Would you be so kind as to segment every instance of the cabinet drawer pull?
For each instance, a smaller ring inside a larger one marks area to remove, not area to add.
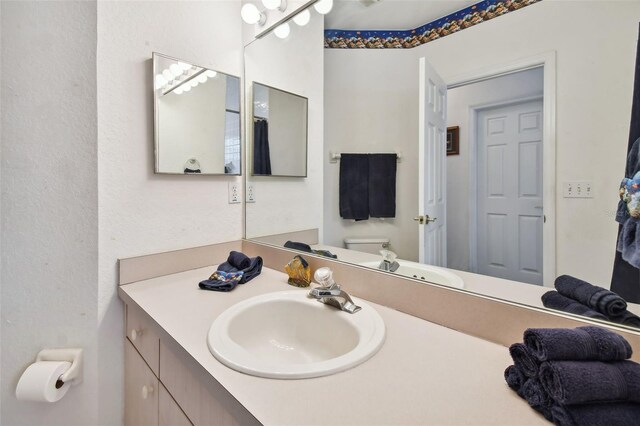
[[[142,388],[142,397],[143,399],[147,399],[151,393],[152,394],[154,391],[154,390],[153,386],[149,386],[145,385]]]
[[[140,336],[142,336],[143,332],[143,330],[141,329],[132,329],[131,334],[131,340],[134,341]]]

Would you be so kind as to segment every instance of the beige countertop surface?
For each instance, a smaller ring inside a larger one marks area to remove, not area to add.
[[[522,425],[549,424],[508,388],[503,378],[503,371],[512,362],[506,348],[399,312],[377,304],[369,303],[382,317],[386,326],[386,341],[378,353],[368,361],[347,371],[324,377],[298,380],[281,380],[260,378],[237,372],[223,365],[212,356],[207,346],[206,338],[210,325],[219,314],[232,305],[250,297],[271,292],[296,289],[286,284],[287,275],[264,267],[260,276],[228,293],[203,291],[196,284],[216,269],[212,266],[121,286],[119,293],[124,302],[136,304],[142,309],[263,424],[272,425],[467,425]]]

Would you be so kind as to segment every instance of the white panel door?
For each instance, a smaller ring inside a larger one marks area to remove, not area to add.
[[[478,272],[482,274],[539,285],[543,283],[543,189],[543,151],[543,105],[541,100],[482,110],[478,115],[477,219],[478,230],[477,241]]]
[[[446,266],[446,128],[446,110],[447,88],[443,80],[425,58],[419,58],[419,84],[420,88],[419,113],[419,206],[418,217],[423,217],[424,222],[419,224],[419,260],[423,263],[440,266]]]

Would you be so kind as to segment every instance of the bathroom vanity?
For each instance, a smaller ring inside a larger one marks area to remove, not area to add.
[[[387,337],[380,350],[370,359],[346,371],[322,377],[294,380],[268,379],[241,373],[224,365],[213,356],[207,345],[207,335],[214,320],[228,308],[254,296],[283,291],[307,292],[287,285],[287,274],[271,268],[292,252],[247,242],[233,242],[214,249],[222,262],[230,247],[240,249],[253,256],[259,251],[266,262],[260,276],[228,293],[204,291],[198,288],[198,282],[210,275],[216,266],[195,267],[209,257],[198,253],[199,248],[120,261],[121,279],[119,294],[126,306],[126,392],[125,424],[195,425],[206,424],[513,424],[515,418],[519,424],[544,424],[545,420],[508,388],[503,379],[503,370],[512,362],[504,345],[474,336],[467,330],[458,331],[402,312],[412,311],[401,303],[409,280],[310,256],[313,269],[324,263],[335,267],[335,279],[348,293],[353,289],[357,298],[366,299],[354,274],[364,275],[370,285],[398,283],[395,293],[399,298],[389,297],[385,307],[377,299],[366,301],[383,318]],[[578,322],[545,312],[545,320],[529,319],[532,326],[554,324],[561,326]],[[469,311],[484,311],[481,300],[475,309],[469,305]],[[509,334],[508,325],[496,334]],[[415,283],[424,288],[439,288],[427,284]],[[375,284],[370,277],[381,277]],[[442,288],[453,294],[459,291]],[[473,312],[466,316],[473,320]]]

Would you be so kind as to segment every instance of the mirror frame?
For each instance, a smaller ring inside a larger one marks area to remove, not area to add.
[[[250,88],[250,107],[248,108],[250,111],[250,115],[248,115],[248,125],[246,131],[246,146],[251,148],[246,150],[248,155],[247,162],[247,169],[251,171],[246,175],[248,176],[262,178],[276,177],[279,178],[308,178],[308,172],[309,160],[308,155],[309,133],[309,115],[308,110],[309,98],[301,95],[278,88],[262,83],[252,80]],[[305,129],[305,139],[304,143],[305,151],[305,168],[304,175],[280,175],[274,174],[268,175],[254,174],[253,165],[254,141],[254,131],[253,122],[255,118],[254,104],[255,100],[255,85],[258,84],[264,87],[282,92],[306,100]]]
[[[243,88],[243,79],[242,77],[205,67],[186,60],[180,59],[154,51],[152,53],[152,71],[151,88],[153,99],[153,128],[154,150],[154,174],[162,175],[183,176],[242,176],[243,172],[243,155],[245,144],[242,128],[243,116],[243,104],[242,100],[244,91]],[[240,161],[237,173],[187,173],[165,172],[159,171],[159,111],[157,103],[157,97],[155,93],[155,77],[158,72],[155,60],[157,56],[178,62],[186,62],[203,69],[211,70],[223,75],[233,77],[238,79],[239,101],[239,108],[238,112],[239,116],[239,128],[238,128],[240,140],[239,147],[240,150],[239,155]]]

